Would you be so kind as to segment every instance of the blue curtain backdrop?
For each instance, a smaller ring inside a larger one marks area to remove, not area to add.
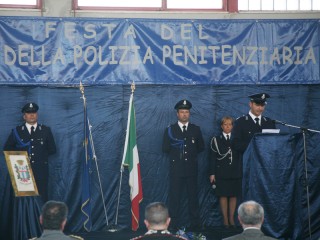
[[[50,198],[66,202],[70,210],[66,231],[72,232],[83,231],[81,212],[81,165],[83,150],[83,103],[78,87],[80,80],[84,83],[87,102],[87,113],[90,120],[105,203],[101,199],[96,166],[92,170],[92,231],[103,230],[106,224],[103,206],[105,204],[110,225],[115,222],[120,176],[120,171],[127,120],[131,81],[136,83],[135,99],[137,142],[139,153],[144,197],[139,209],[142,217],[146,205],[155,201],[168,202],[168,158],[161,150],[162,139],[165,128],[176,120],[175,103],[183,98],[192,101],[191,122],[200,126],[206,143],[206,150],[199,155],[198,193],[202,224],[209,226],[219,226],[222,221],[217,198],[209,183],[207,167],[210,138],[220,132],[220,119],[227,115],[238,117],[248,113],[249,109],[247,96],[259,92],[268,92],[271,96],[264,115],[293,125],[319,130],[320,115],[319,38],[320,24],[318,20],[208,20],[105,19],[0,17],[0,145],[3,146],[12,128],[23,122],[21,107],[31,100],[39,105],[39,122],[51,127],[57,146],[57,153],[50,158]],[[305,220],[307,206],[305,190],[301,186],[305,169],[301,160],[303,156],[301,138],[296,137],[294,153],[295,175],[288,178],[288,189],[297,208],[278,205],[279,212],[295,217],[285,231],[279,231],[273,226],[284,224],[281,219],[266,219],[266,228],[270,234],[285,239],[308,235],[308,226]],[[312,223],[312,233],[315,238],[320,236],[319,210],[320,200],[319,166],[320,160],[319,134],[309,134],[307,136],[309,183]],[[4,156],[0,155],[0,162],[0,236],[11,231],[12,217],[6,217],[14,205],[37,207],[27,201],[15,203],[11,201],[10,183]],[[118,222],[120,228],[129,228],[131,218],[128,179],[128,172],[125,170],[122,183]],[[187,202],[182,202],[181,223],[188,225]],[[277,196],[282,194],[281,188],[274,187],[269,194],[258,195],[262,202],[270,195]],[[299,134],[300,129],[279,125],[282,133]],[[293,225],[302,214],[302,229]],[[273,174],[273,169],[269,169],[269,174]],[[143,226],[143,216],[139,223]],[[33,232],[39,231],[36,225]]]
[[[272,96],[267,105],[265,114],[271,118],[280,120],[294,125],[317,129],[320,118],[320,107],[316,103],[320,101],[320,85],[254,86],[197,86],[137,85],[135,93],[135,99],[137,130],[137,142],[139,151],[144,198],[141,204],[141,214],[148,203],[155,201],[167,202],[168,182],[168,163],[167,158],[161,151],[162,138],[164,130],[168,125],[176,120],[176,114],[173,107],[178,100],[185,98],[189,99],[193,104],[190,120],[201,127],[205,141],[209,143],[211,136],[219,133],[219,120],[226,115],[236,117],[248,113],[248,95],[257,92],[267,92]],[[64,201],[69,205],[70,211],[67,230],[73,232],[82,231],[80,206],[81,202],[81,170],[83,130],[83,107],[79,88],[17,87],[2,86],[0,90],[1,130],[0,143],[3,145],[11,129],[22,122],[21,106],[30,101],[36,102],[40,105],[39,116],[39,122],[51,127],[59,150],[50,160],[50,195],[51,199]],[[127,117],[128,105],[131,88],[126,85],[94,86],[85,88],[88,114],[92,127],[92,131],[98,162],[109,222],[114,223],[115,219],[120,173],[120,166],[122,157]],[[207,143],[206,151],[199,155],[199,200],[201,208],[201,219],[204,224],[210,226],[217,226],[221,224],[221,217],[217,199],[212,191],[209,183],[207,169],[209,148]],[[320,196],[316,193],[320,190],[319,177],[319,135],[315,134],[307,137],[309,173],[310,194],[312,218],[312,230],[319,234],[319,223],[316,217],[319,213]],[[92,209],[93,231],[103,230],[106,224],[95,167],[92,176]],[[119,226],[130,228],[130,205],[128,179],[128,172],[124,171],[118,222]],[[3,156],[1,156],[1,189],[5,189],[5,182],[8,176]],[[301,198],[300,208],[295,208],[286,213],[291,216],[296,216],[299,210],[306,211],[306,200]],[[293,134],[300,130],[280,126],[282,132]],[[183,223],[188,224],[188,215],[184,210],[180,215]],[[276,187],[269,193],[275,196],[281,194],[281,188]],[[1,205],[5,203],[7,198],[6,191],[1,191]],[[283,237],[292,236],[293,229],[283,233]],[[303,174],[304,165],[297,165],[297,170]],[[287,206],[278,205],[279,211],[287,210]],[[304,190],[291,188],[295,191],[301,191],[300,195],[304,196]],[[281,219],[267,219],[268,222],[272,221],[281,222]],[[308,229],[304,222],[303,232],[307,233]],[[299,179],[291,178],[287,180],[299,181]],[[141,217],[140,225],[144,224]],[[185,201],[183,208],[187,209]],[[262,195],[262,199],[268,196]]]
[[[263,230],[270,235],[276,238],[286,237],[292,239],[302,239],[309,234],[309,220],[310,222],[310,230],[317,229],[320,222],[318,217],[320,205],[320,201],[314,201],[314,195],[317,193],[320,181],[317,179],[319,175],[320,165],[318,161],[319,149],[311,148],[312,142],[320,140],[320,135],[310,132],[290,134],[256,134],[249,145],[247,150],[243,157],[244,178],[243,183],[243,192],[244,200],[249,200],[254,199],[263,205],[265,210],[265,222],[263,226]],[[306,156],[304,150],[304,136],[306,147]]]

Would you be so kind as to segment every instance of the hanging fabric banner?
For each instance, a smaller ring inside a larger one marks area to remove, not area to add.
[[[115,19],[19,17],[0,17],[0,84],[13,85],[75,85],[81,81],[88,85],[127,84],[134,82],[138,84],[170,84],[193,85],[242,84],[320,84],[319,69],[319,34],[320,24],[317,19],[305,20],[225,20]]]

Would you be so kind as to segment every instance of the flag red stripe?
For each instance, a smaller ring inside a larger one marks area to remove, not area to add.
[[[132,230],[135,231],[138,229],[139,225],[139,204],[142,200],[143,198],[142,187],[141,178],[140,167],[140,163],[138,163],[136,167],[137,167],[138,173],[138,181],[139,191],[135,198],[132,199],[132,204],[131,208],[132,214]]]

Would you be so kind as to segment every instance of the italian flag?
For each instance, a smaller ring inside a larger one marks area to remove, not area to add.
[[[131,203],[132,221],[132,230],[136,231],[139,226],[139,203],[142,201],[143,197],[141,179],[140,166],[139,161],[138,150],[136,142],[136,128],[135,113],[133,101],[133,92],[130,98],[129,107],[127,129],[125,143],[123,158],[122,163],[123,165],[128,167],[130,176],[129,177],[129,184],[131,189],[130,194]]]

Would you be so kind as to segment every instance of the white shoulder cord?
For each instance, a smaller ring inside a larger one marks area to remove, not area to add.
[[[217,153],[221,156],[222,156],[221,158],[217,158],[217,160],[221,160],[223,159],[229,154],[231,155],[230,158],[231,161],[230,164],[232,163],[232,151],[230,147],[229,150],[224,154],[220,153],[220,152],[217,142],[216,137],[213,137],[211,140],[211,145],[210,143],[211,150]],[[214,140],[214,144],[216,148],[216,150],[212,147],[212,143]]]

